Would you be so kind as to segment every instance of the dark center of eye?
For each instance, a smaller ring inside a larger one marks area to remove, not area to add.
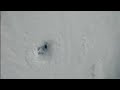
[[[44,48],[47,49],[47,45],[45,43]]]

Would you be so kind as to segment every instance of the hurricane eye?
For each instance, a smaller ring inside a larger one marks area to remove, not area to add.
[[[45,41],[42,45],[37,48],[38,54],[38,55],[47,53],[48,47],[48,43],[46,42]]]
[[[47,45],[46,43],[44,46],[44,47],[46,50],[48,46]]]

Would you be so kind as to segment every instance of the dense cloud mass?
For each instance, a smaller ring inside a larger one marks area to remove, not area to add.
[[[43,79],[116,79],[120,78],[120,40],[120,12],[118,11],[114,12],[100,11],[51,11],[12,11],[2,11],[1,14],[1,78],[4,79]]]

